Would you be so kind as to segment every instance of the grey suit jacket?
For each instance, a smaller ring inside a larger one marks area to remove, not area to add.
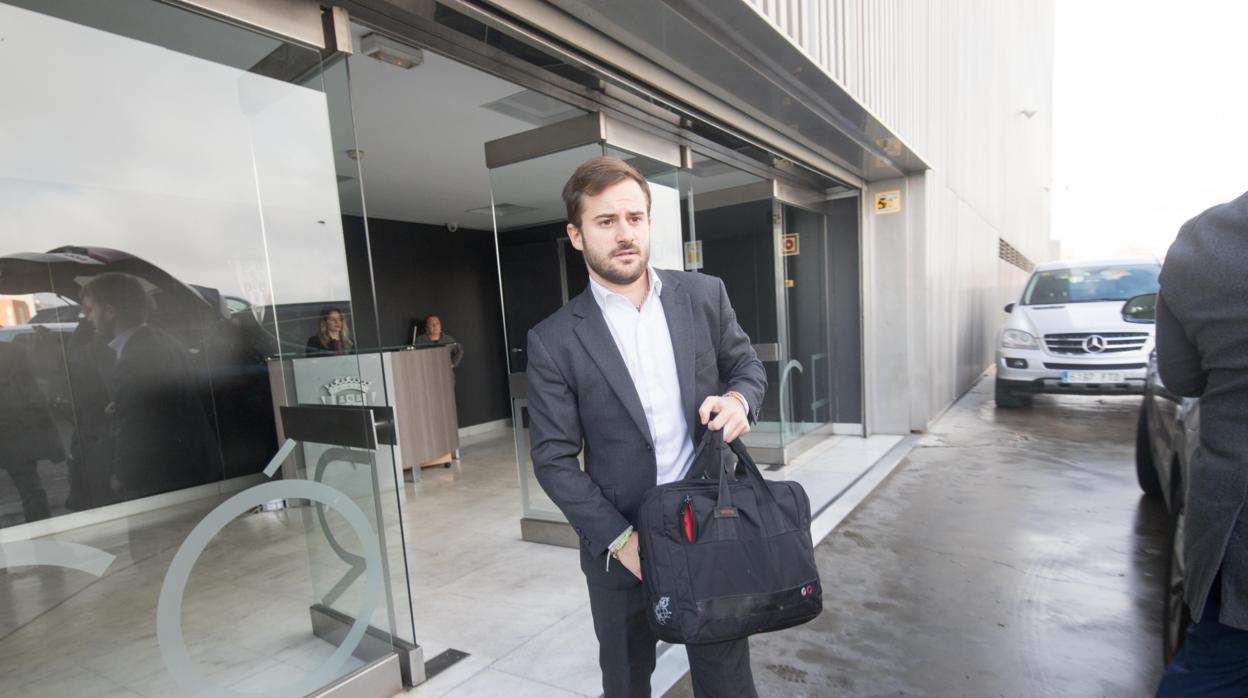
[[[1168,389],[1180,395],[1200,398],[1200,445],[1186,481],[1186,516],[1184,542],[1187,600],[1194,618],[1200,618],[1216,575],[1222,569],[1220,623],[1248,631],[1248,440],[1248,193],[1231,202],[1211,209],[1186,223],[1168,252],[1161,274],[1156,330],[1159,372]]]
[[[606,571],[606,549],[628,525],[635,525],[642,494],[656,485],[657,473],[653,444],[640,399],[599,306],[588,289],[528,332],[528,391],[531,453],[537,480],[580,535],[582,568],[592,584],[621,588],[639,583],[619,564]],[[704,398],[733,388],[746,397],[755,421],[766,387],[766,373],[738,322],[720,279],[700,274],[659,270],[664,287],[660,296],[671,337],[685,415],[695,441],[704,431],[696,411]],[[577,459],[584,449],[584,471]]]

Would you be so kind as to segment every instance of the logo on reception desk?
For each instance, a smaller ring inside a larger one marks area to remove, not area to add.
[[[370,391],[371,383],[358,377],[350,376],[337,378],[322,386],[323,395],[321,397],[322,404],[331,405],[358,406],[366,406],[375,397]]]

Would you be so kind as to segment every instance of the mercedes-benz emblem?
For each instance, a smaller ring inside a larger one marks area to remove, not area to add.
[[[1106,339],[1099,335],[1092,335],[1083,340],[1083,347],[1086,353],[1102,353],[1108,346]]]

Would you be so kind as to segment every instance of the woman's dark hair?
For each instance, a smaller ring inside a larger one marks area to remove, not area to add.
[[[331,339],[329,334],[327,321],[331,313],[338,313],[342,319],[341,340],[344,349],[348,350],[353,347],[353,343],[350,337],[349,329],[345,315],[340,309],[334,306],[327,306],[321,310],[318,319],[318,334],[322,347],[327,348],[331,347]]]

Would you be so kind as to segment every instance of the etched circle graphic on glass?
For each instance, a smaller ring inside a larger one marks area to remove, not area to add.
[[[382,597],[381,561],[379,545],[365,514],[347,495],[327,485],[309,480],[286,480],[260,484],[237,494],[219,505],[195,526],[175,555],[162,584],[157,608],[157,636],[161,655],[172,676],[183,689],[196,696],[270,698],[303,696],[322,687],[338,677],[338,672],[362,640],[370,619]],[[237,516],[261,504],[278,499],[303,499],[320,503],[337,511],[361,540],[364,556],[365,592],[353,624],[340,645],[318,669],[292,684],[262,693],[233,691],[213,684],[197,669],[187,649],[181,628],[181,615],[184,592],[193,566],[213,538]]]

